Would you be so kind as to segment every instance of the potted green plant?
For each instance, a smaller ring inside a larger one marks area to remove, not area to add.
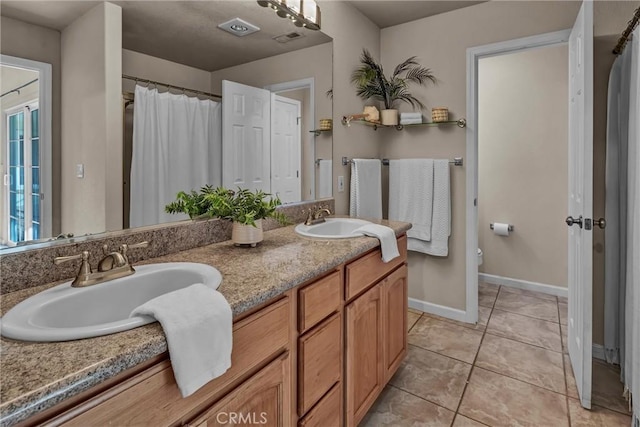
[[[425,85],[430,81],[436,84],[436,79],[430,69],[423,67],[416,61],[416,57],[412,56],[396,66],[393,72],[389,77],[385,76],[382,66],[375,61],[367,49],[363,49],[361,64],[352,74],[351,81],[356,87],[358,96],[364,99],[374,99],[383,102],[385,109],[381,111],[381,120],[383,125],[398,125],[398,110],[394,108],[398,101],[406,102],[415,108],[424,108],[424,104],[409,92],[409,84]]]
[[[233,221],[232,240],[237,245],[250,245],[254,248],[263,238],[262,220],[266,218],[273,218],[282,224],[288,223],[287,217],[276,209],[281,203],[279,198],[259,190],[253,192],[247,189],[230,190],[223,187],[214,188],[205,185],[199,192],[193,191],[189,193],[179,192],[175,201],[167,205],[165,209],[168,213],[188,213],[191,218],[208,217],[217,217]]]

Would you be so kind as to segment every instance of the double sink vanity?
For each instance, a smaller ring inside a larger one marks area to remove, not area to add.
[[[2,315],[18,304],[33,303],[22,310],[22,327],[15,330],[25,339],[60,342],[28,342],[2,338],[1,425],[205,425],[355,426],[360,422],[406,355],[407,297],[406,238],[407,223],[379,221],[395,231],[401,256],[383,264],[378,239],[366,237],[344,238],[362,224],[357,220],[328,219],[324,224],[278,228],[265,233],[265,240],[256,248],[239,248],[228,241],[199,247],[146,260],[136,264],[136,274],[87,288],[61,287],[58,282],[3,294]],[[196,280],[220,291],[228,301],[234,314],[232,364],[229,370],[187,398],[182,398],[174,379],[162,328],[150,318],[128,318],[132,308],[161,293],[191,285]],[[110,313],[99,322],[94,320],[99,312]],[[45,298],[59,303],[46,309]]]

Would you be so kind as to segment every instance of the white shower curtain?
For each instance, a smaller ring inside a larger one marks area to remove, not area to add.
[[[616,59],[610,75],[608,109],[606,177],[606,218],[608,223],[605,232],[605,352],[609,363],[619,363],[621,367],[621,376],[627,396],[633,404],[633,426],[640,427],[640,181],[640,29],[635,29],[633,38],[628,43],[622,54]]]
[[[221,183],[221,103],[168,93],[159,93],[157,89],[150,89],[136,85],[135,98],[133,137],[133,148],[131,172],[130,227],[136,227],[168,222],[188,218],[186,215],[172,215],[165,213],[164,207],[174,199],[179,191],[198,190],[207,183],[218,187]]]

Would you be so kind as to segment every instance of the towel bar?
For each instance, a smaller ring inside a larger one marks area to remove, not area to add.
[[[455,157],[454,159],[449,161],[449,163],[454,165],[455,166],[462,166],[464,165],[463,158],[461,157]],[[342,157],[342,164],[343,166],[347,166],[348,164],[353,162],[353,160],[352,159],[348,159],[348,157]],[[387,166],[389,165],[389,159],[382,159],[382,165]]]

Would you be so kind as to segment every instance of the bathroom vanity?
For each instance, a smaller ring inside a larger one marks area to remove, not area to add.
[[[228,241],[152,259],[146,262],[192,261],[213,265],[223,273],[223,282],[219,289],[229,301],[234,313],[232,367],[223,375],[210,382],[188,398],[182,398],[175,383],[163,333],[157,323],[118,334],[66,343],[21,343],[3,339],[3,380],[2,419],[11,423],[81,426],[96,425],[244,425],[355,426],[360,422],[401,363],[407,351],[407,301],[406,230],[411,226],[405,223],[381,221],[396,231],[401,257],[383,264],[377,239],[362,237],[331,242],[300,237],[289,226],[267,232],[263,244],[257,249],[236,248]],[[14,291],[4,309],[25,297]],[[67,358],[56,373],[54,365],[59,358]],[[40,364],[33,362],[40,355]]]

